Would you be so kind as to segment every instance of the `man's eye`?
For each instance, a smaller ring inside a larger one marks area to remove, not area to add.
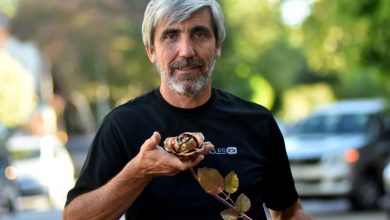
[[[199,31],[200,32],[195,32],[194,34],[195,38],[203,38],[207,37],[207,33]]]
[[[172,41],[176,39],[176,34],[174,33],[169,33],[165,35],[163,39],[167,41]]]

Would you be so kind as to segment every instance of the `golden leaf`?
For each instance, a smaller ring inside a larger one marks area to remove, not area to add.
[[[239,186],[239,180],[237,174],[233,171],[231,171],[225,178],[225,191],[231,194],[237,191],[237,190]]]
[[[237,199],[236,203],[235,205],[238,211],[242,213],[244,213],[248,211],[250,209],[251,205],[250,199],[244,194],[242,192]]]
[[[215,195],[219,194],[219,193],[223,192],[224,188],[224,180],[222,176],[217,169],[209,168],[205,167],[207,168],[199,168],[198,171],[198,179],[200,184],[205,191],[210,194]]]
[[[237,220],[239,218],[240,214],[240,213],[233,209],[227,209],[225,210],[220,213],[221,217],[225,220]]]

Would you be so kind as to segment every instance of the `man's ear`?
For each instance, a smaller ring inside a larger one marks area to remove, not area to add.
[[[216,51],[217,49],[217,57],[220,57],[221,55],[222,45],[221,44],[217,47]]]
[[[145,49],[148,57],[151,62],[154,63],[155,61],[155,57],[156,55],[154,49],[149,46],[145,46]]]

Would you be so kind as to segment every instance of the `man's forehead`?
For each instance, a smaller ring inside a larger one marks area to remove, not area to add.
[[[191,16],[180,21],[175,21],[174,19],[170,18],[169,17],[161,20],[157,23],[156,28],[163,28],[163,29],[171,27],[177,27],[182,25],[192,23],[190,24],[196,25],[207,26],[212,27],[212,22],[210,10],[207,8],[201,8],[196,11],[190,15]]]

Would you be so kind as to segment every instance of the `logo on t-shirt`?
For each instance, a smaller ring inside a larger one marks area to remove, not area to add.
[[[233,146],[230,146],[226,147],[221,147],[217,148],[217,147],[210,151],[209,154],[218,155],[233,155],[238,154],[238,152],[237,147]]]

